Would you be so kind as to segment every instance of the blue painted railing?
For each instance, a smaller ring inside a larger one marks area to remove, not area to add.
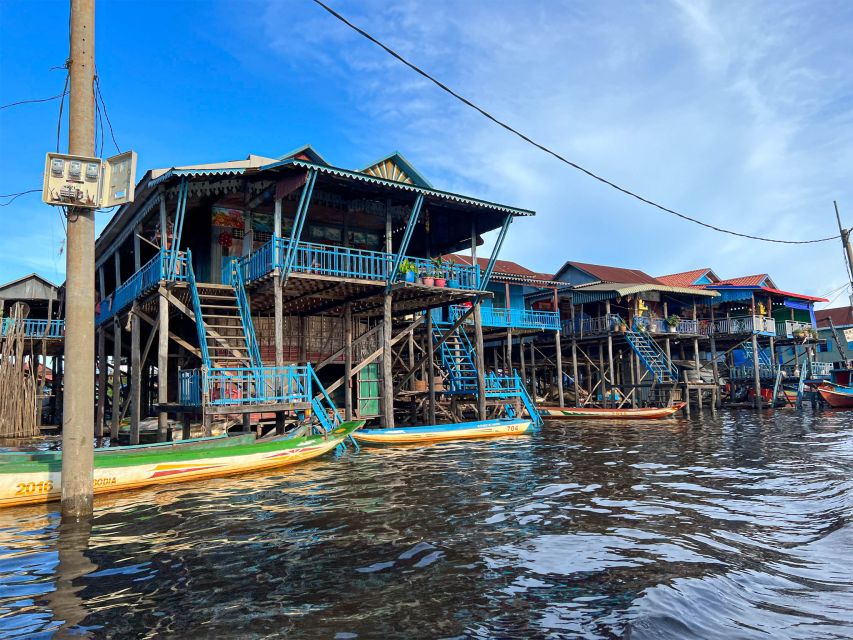
[[[51,320],[27,319],[19,322],[23,322],[23,333],[26,338],[61,339],[64,338],[65,328],[65,320]],[[2,335],[5,336],[11,332],[15,322],[14,318],[3,318],[2,325]]]
[[[293,252],[292,273],[320,275],[332,278],[349,278],[380,282],[387,282],[389,273],[393,268],[395,254],[298,241]],[[252,254],[239,259],[244,281],[248,283],[268,275],[276,268],[282,269],[291,242],[289,238],[275,237]],[[462,289],[478,289],[480,282],[480,267],[445,263],[439,268],[427,259],[406,257],[416,267],[418,275],[442,278]]]
[[[519,398],[536,426],[541,426],[543,421],[534,403],[516,370],[512,376],[497,376],[493,371],[486,375],[484,380],[485,384],[486,397],[505,399]]]
[[[521,328],[551,330],[557,331],[561,328],[559,313],[555,311],[546,311],[482,306],[481,315],[483,326],[490,327]],[[466,307],[459,305],[450,306],[450,319],[455,322],[467,311]],[[468,324],[472,323],[474,319],[469,319]]]
[[[197,286],[190,251],[187,251],[187,263],[186,278],[189,283],[197,333],[203,363],[206,367],[210,367],[210,361],[205,328]]]
[[[243,330],[252,364],[255,367],[262,367],[262,362],[254,328],[254,323],[252,319],[250,306],[246,295],[242,271],[238,266],[237,262],[237,258],[233,258],[227,262],[228,270],[228,277],[227,281],[233,286],[236,295],[237,303]],[[222,282],[226,282],[225,277]]]
[[[256,404],[303,403],[311,406],[320,423],[328,430],[333,428],[341,423],[341,415],[310,365],[298,366],[233,368],[219,368],[184,370],[179,371],[179,403],[188,406],[226,406]]]
[[[161,281],[187,281],[187,255],[173,250],[161,250],[157,255],[144,265],[110,295],[100,302],[96,311],[96,324],[99,326],[131,306],[134,301],[139,299],[158,286]],[[175,264],[173,273],[169,273],[171,264]]]

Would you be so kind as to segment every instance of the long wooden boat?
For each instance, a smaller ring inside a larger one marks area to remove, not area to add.
[[[441,425],[434,425],[372,429],[362,429],[353,433],[353,438],[361,443],[380,444],[397,444],[430,442],[524,434],[532,432],[535,428],[531,419],[517,418],[498,419]]]
[[[225,439],[212,439],[207,443],[197,443],[193,446],[146,445],[101,451],[94,456],[94,493],[99,494],[162,484],[209,478],[285,466],[320,456],[336,447],[362,425],[365,421],[350,421],[325,434],[300,437],[284,437],[267,440],[254,440],[251,435]],[[61,453],[40,452],[29,454],[0,454],[0,507],[47,502],[61,498]]]
[[[853,387],[850,387],[828,382],[825,382],[818,385],[817,389],[822,398],[833,408],[853,408]]]
[[[554,419],[574,419],[578,418],[589,419],[657,419],[671,416],[686,406],[684,402],[680,402],[668,407],[629,408],[619,409],[614,408],[570,407],[538,407],[538,411],[543,418]]]

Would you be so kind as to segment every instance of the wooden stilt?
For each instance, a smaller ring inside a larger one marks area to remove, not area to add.
[[[432,425],[436,424],[436,405],[435,382],[435,370],[433,341],[432,337],[433,333],[433,322],[431,309],[426,312],[426,333],[427,373],[428,395],[428,411],[427,418],[428,424]]]
[[[480,420],[486,420],[486,400],[485,377],[485,365],[481,308],[479,300],[475,305],[474,314],[475,343],[476,370],[477,386],[477,399],[478,415]]]
[[[97,355],[98,359],[97,386],[97,406],[96,415],[95,434],[99,444],[103,436],[106,401],[107,375],[107,361],[105,331],[102,328],[97,330]],[[37,417],[40,421],[41,415],[41,411],[37,411]]]
[[[538,395],[538,383],[536,366],[535,345],[535,338],[531,338],[530,344],[530,357],[531,379],[531,397],[535,402]]]
[[[570,309],[570,317],[572,329],[571,343],[572,357],[572,367],[574,379],[575,403],[575,407],[580,407],[581,405],[580,393],[579,392],[581,388],[578,369],[576,332],[575,319],[575,306],[572,298]]]
[[[191,438],[191,414],[187,413],[181,413],[182,427],[182,439],[186,440],[187,439]]]
[[[599,375],[600,382],[599,387],[602,397],[602,407],[609,407],[609,403],[607,390],[607,382],[605,374],[604,361],[604,341],[598,341]]]
[[[559,404],[560,408],[565,406],[562,357],[562,346],[561,333],[558,329],[555,333],[556,365],[556,375],[558,392]]]
[[[525,349],[524,338],[520,336],[519,341],[520,362],[522,383],[530,389],[527,376],[526,360],[524,351]]]
[[[353,417],[353,400],[352,377],[352,353],[353,331],[352,311],[351,304],[347,303],[344,309],[344,374],[345,378],[344,391],[345,396],[344,399],[345,421],[350,421]]]
[[[111,418],[110,436],[112,443],[117,444],[121,415],[121,357],[122,329],[117,316],[113,322],[113,366],[112,389]]]
[[[754,381],[755,391],[755,397],[754,402],[755,408],[760,410],[762,406],[760,372],[757,335],[754,332],[751,338],[753,354]]]
[[[392,295],[388,292],[384,297],[383,306],[382,353],[383,410],[384,425],[387,429],[395,427],[394,410],[394,389],[392,373],[392,360],[393,356],[391,343],[392,331]]]
[[[164,442],[168,440],[168,414],[163,408],[168,402],[169,327],[169,304],[166,295],[165,286],[161,285],[158,300],[159,307],[158,328],[158,373],[157,377],[158,387],[157,401],[161,408],[158,412],[158,431],[157,438],[158,442]]]
[[[131,353],[130,386],[131,399],[130,404],[130,437],[129,444],[134,445],[139,444],[141,411],[141,382],[140,337],[140,320],[136,312],[136,302],[134,302],[130,315],[131,323]]]

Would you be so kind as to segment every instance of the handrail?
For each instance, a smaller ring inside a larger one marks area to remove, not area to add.
[[[13,327],[17,324],[22,324],[24,337],[28,338],[61,339],[64,337],[65,327],[65,321],[60,319],[19,319],[16,324],[15,318],[7,317],[2,320],[2,335],[5,336],[11,333]]]
[[[325,414],[327,408],[332,410],[331,425],[336,426],[341,425],[341,419],[337,408],[329,395],[317,376],[312,366],[308,363],[307,368],[313,381],[316,385],[316,388],[320,389],[320,393],[312,397],[312,403],[315,404],[315,410],[319,409]],[[325,408],[319,401],[321,397],[326,403]]]
[[[483,326],[494,327],[521,328],[559,330],[561,326],[559,312],[551,311],[483,306],[481,310],[481,317]],[[450,309],[450,317],[454,322],[466,312],[467,308],[460,305],[452,305]],[[468,324],[474,321],[469,320]]]
[[[256,367],[262,367],[262,362],[254,328],[254,324],[251,316],[250,307],[245,290],[242,271],[237,264],[237,258],[232,258],[228,263],[231,267],[230,272],[230,276],[231,283],[236,293],[238,308],[252,363]]]
[[[197,334],[202,355],[202,362],[206,367],[210,368],[210,361],[207,343],[206,334],[196,280],[192,263],[192,258],[191,251],[187,249],[187,271],[191,294],[196,326]]]
[[[397,254],[299,241],[295,245],[291,258],[291,273],[313,274],[336,278],[350,278],[387,283]],[[276,268],[283,269],[285,260],[292,243],[290,238],[276,236],[252,253],[240,259],[239,263],[245,282],[250,283],[271,273]],[[445,262],[439,270],[429,259],[403,256],[414,264],[419,274],[423,276],[433,276],[437,271],[439,277],[457,284],[459,288],[477,290],[480,285],[480,269],[478,265],[471,266]]]

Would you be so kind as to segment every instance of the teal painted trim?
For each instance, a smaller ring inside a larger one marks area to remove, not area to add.
[[[295,257],[295,249],[299,242],[312,195],[317,175],[317,170],[310,170],[306,182],[301,194],[294,222],[294,225],[288,245],[281,279],[283,283],[287,282]]]
[[[397,252],[394,256],[393,266],[391,272],[388,276],[388,288],[398,277],[398,271],[408,247],[420,214],[423,202],[423,194],[418,194],[409,217],[404,234]]]
[[[480,288],[484,289],[487,287],[493,271],[496,260],[507,234],[508,229],[512,221],[512,216],[508,214],[505,218],[502,226],[495,246],[480,283]]]
[[[190,287],[196,327],[203,364],[206,368],[210,368],[210,362],[205,329],[194,271],[192,264],[192,255],[190,250],[187,250],[187,262],[188,280]]]
[[[262,360],[260,354],[253,323],[250,306],[245,290],[242,270],[238,264],[238,259],[235,257],[229,261],[231,283],[235,291],[240,316],[246,341],[252,364],[255,368],[263,366]]]
[[[186,205],[189,187],[186,178],[182,178],[179,189],[175,223],[172,246],[173,251],[166,276],[169,280],[176,272],[176,259],[181,240],[183,224],[185,215]],[[165,240],[167,234],[167,230],[161,230],[161,234]]]

